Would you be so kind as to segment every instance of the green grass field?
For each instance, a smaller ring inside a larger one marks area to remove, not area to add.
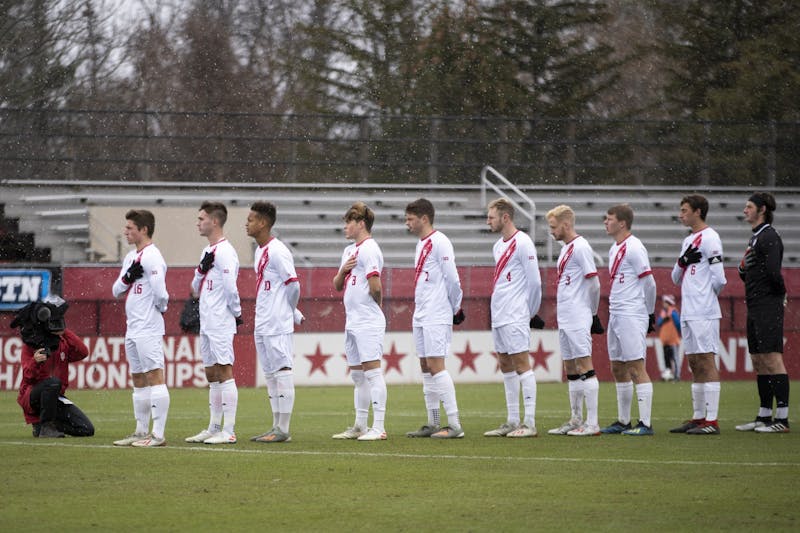
[[[481,435],[506,419],[502,385],[456,385],[466,438],[453,441],[405,438],[404,432],[425,423],[421,386],[389,386],[388,440],[383,442],[333,441],[329,436],[352,424],[352,387],[298,388],[292,427],[293,443],[260,445],[247,440],[271,426],[264,390],[240,389],[237,431],[240,443],[223,447],[185,444],[182,439],[207,425],[207,390],[173,390],[165,449],[114,448],[111,442],[133,430],[130,391],[74,391],[69,395],[92,419],[98,431],[93,438],[33,439],[11,392],[0,392],[0,451],[5,478],[0,499],[0,528],[4,531],[59,530],[101,531],[322,530],[448,531],[587,530],[799,530],[800,519],[794,494],[800,480],[800,433],[769,435],[735,432],[734,425],[753,418],[757,402],[754,382],[723,383],[720,436],[672,435],[667,430],[690,415],[689,383],[657,383],[653,404],[655,437],[608,436],[581,438],[547,436],[546,430],[563,422],[568,413],[567,384],[540,384],[536,423],[542,435],[535,439],[486,438]],[[617,418],[614,385],[601,384],[601,425]]]

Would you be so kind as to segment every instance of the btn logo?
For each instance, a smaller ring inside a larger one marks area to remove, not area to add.
[[[50,292],[51,273],[47,270],[0,270],[0,310],[16,310],[30,303],[47,296]]]

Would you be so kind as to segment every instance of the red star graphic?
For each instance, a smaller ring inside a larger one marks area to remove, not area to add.
[[[324,374],[327,376],[327,372],[325,366],[327,360],[333,355],[327,355],[322,353],[320,343],[318,343],[314,354],[308,355],[304,355],[311,363],[311,368],[309,372],[310,377],[316,370],[320,370]]]
[[[547,364],[547,359],[551,356],[553,352],[549,352],[543,349],[542,342],[539,338],[536,352],[532,351],[530,352],[530,356],[532,359],[532,369],[535,370],[539,366],[543,367],[547,371],[549,371],[549,368]]]
[[[395,342],[392,342],[391,348],[388,354],[384,353],[383,357],[386,362],[385,373],[386,375],[393,367],[400,374],[402,375],[402,371],[400,367],[400,362],[407,354],[397,352]]]
[[[496,360],[496,364],[495,373],[501,372],[500,363],[500,361],[498,353],[494,351],[491,351],[490,354]]]
[[[461,361],[460,372],[463,372],[466,368],[470,368],[473,372],[477,373],[475,365],[475,359],[482,354],[479,352],[472,352],[471,350],[469,341],[466,342],[465,350],[462,352],[453,352]]]

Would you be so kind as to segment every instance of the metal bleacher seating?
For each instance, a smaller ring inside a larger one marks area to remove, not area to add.
[[[404,228],[404,207],[408,202],[423,196],[431,200],[437,208],[435,226],[453,240],[458,265],[493,265],[491,250],[497,236],[490,233],[485,223],[484,198],[491,199],[497,195],[482,196],[480,185],[424,186],[376,184],[204,184],[202,191],[193,183],[155,182],[64,182],[21,180],[3,180],[2,187],[6,216],[18,219],[19,231],[34,233],[36,247],[52,249],[52,262],[64,264],[103,261],[118,262],[120,257],[92,248],[99,238],[92,214],[100,207],[125,208],[129,206],[196,209],[202,201],[212,199],[224,202],[231,209],[246,210],[254,200],[271,200],[278,206],[279,214],[275,232],[293,250],[298,266],[338,266],[344,244],[341,215],[353,201],[363,200],[376,211],[373,233],[383,249],[386,266],[411,266],[415,239]],[[544,213],[561,202],[571,205],[577,213],[577,230],[593,244],[598,256],[598,263],[603,264],[610,241],[604,230],[603,217],[608,206],[624,202],[631,204],[635,212],[634,231],[647,246],[654,265],[666,266],[674,262],[682,237],[688,232],[677,220],[679,203],[686,190],[665,187],[585,186],[566,187],[529,185],[520,187],[536,205],[532,234],[543,265],[552,264],[560,249],[548,235]],[[727,265],[736,265],[750,230],[742,220],[742,209],[750,190],[727,188],[709,188],[703,193],[710,201],[708,221],[722,236]],[[773,190],[778,202],[775,224],[784,239],[786,267],[800,265],[800,188]],[[182,264],[195,264],[197,250],[178,261]],[[525,217],[517,217],[518,226],[530,232],[530,223]],[[120,232],[116,225],[105,232]]]

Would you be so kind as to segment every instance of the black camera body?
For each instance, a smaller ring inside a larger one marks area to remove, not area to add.
[[[57,296],[49,296],[46,298],[29,304],[19,310],[10,325],[13,328],[20,328],[21,337],[24,343],[35,350],[43,348],[48,357],[52,352],[57,350],[60,340],[59,334],[66,328],[64,316],[68,308],[68,304],[61,298]]]

